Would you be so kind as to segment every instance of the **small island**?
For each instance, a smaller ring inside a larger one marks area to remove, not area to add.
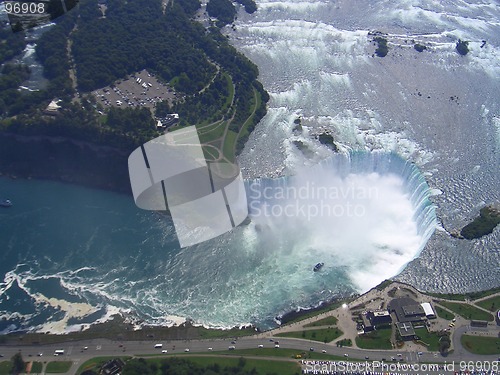
[[[459,54],[463,56],[467,55],[469,51],[468,45],[469,43],[468,41],[464,41],[459,39],[456,45],[456,49]]]
[[[480,210],[479,216],[466,226],[461,229],[460,234],[463,238],[471,240],[472,239],[476,239],[488,234],[492,233],[494,229],[500,222],[500,211],[497,207],[491,206],[486,206]]]

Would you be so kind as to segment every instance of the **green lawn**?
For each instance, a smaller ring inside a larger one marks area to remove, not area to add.
[[[310,330],[299,331],[280,333],[275,336],[282,337],[286,337],[301,338],[309,340],[317,341],[322,342],[331,342],[339,337],[344,333],[340,329],[331,327],[333,328]]]
[[[46,373],[64,373],[68,372],[72,365],[72,361],[59,361],[55,362],[49,362],[46,369]]]
[[[492,294],[496,293],[500,291],[500,287],[496,287],[491,289],[484,291],[465,293],[467,294],[452,294],[444,293],[446,294],[438,293],[431,293],[429,292],[425,294],[429,294],[428,295],[444,299],[453,300],[459,300],[463,301],[467,298],[471,300],[474,300],[485,297]]]
[[[228,130],[225,137],[223,145],[223,153],[227,160],[231,161],[231,162],[235,160],[235,147],[238,134],[232,130]]]
[[[475,302],[475,304],[483,308],[491,311],[494,312],[500,309],[500,295],[498,295],[479,302]]]
[[[434,307],[438,316],[441,318],[448,320],[451,320],[455,318],[455,315],[451,313],[439,306],[435,305]]]
[[[385,329],[381,329],[370,332],[356,337],[356,343],[359,348],[366,349],[392,349],[392,345],[390,340],[391,334],[392,329],[387,328]]]
[[[439,337],[436,333],[432,333],[428,332],[426,328],[416,328],[415,331],[416,335],[420,337],[420,341],[428,345],[425,345],[429,351],[439,351]]]
[[[463,335],[461,339],[462,346],[468,351],[475,354],[481,354],[485,355],[500,354],[500,340],[495,337],[481,337],[477,336]]]
[[[277,361],[269,359],[243,359],[244,363],[243,369],[250,371],[254,368],[256,369],[255,375],[266,375],[272,373],[283,375],[300,375],[300,367],[296,362],[290,361]],[[204,367],[216,364],[222,367],[237,367],[241,358],[228,356],[229,357],[212,356],[197,356],[188,355],[182,356],[182,360],[189,361]],[[162,363],[169,358],[164,358],[146,359],[148,364],[156,364],[159,369]],[[181,358],[179,357],[169,357],[172,358]],[[231,352],[235,354],[236,350]]]
[[[494,319],[493,315],[486,312],[475,307],[471,305],[459,303],[443,301],[440,301],[439,303],[454,312],[463,317],[467,319],[478,320],[493,321]]]
[[[102,364],[111,359],[113,359],[118,358],[115,356],[111,356],[107,357],[96,357],[89,360],[83,363],[78,369],[76,373],[78,375],[87,370],[98,369]],[[131,357],[118,357],[125,361]]]
[[[31,373],[34,374],[41,373],[43,368],[43,363],[39,362],[33,362],[31,370]]]
[[[227,123],[226,121],[221,121],[209,127],[201,128],[203,129],[199,131],[199,136],[201,144],[202,143],[208,143],[218,139],[222,137]]]
[[[330,316],[323,319],[321,319],[312,323],[310,323],[303,326],[305,327],[326,326],[332,326],[337,324],[337,319],[335,318],[336,317]]]
[[[12,365],[13,364],[9,361],[2,361],[4,362],[0,362],[0,375],[9,375]]]
[[[251,370],[255,367],[256,374],[263,375],[274,373],[282,375],[291,375],[300,374],[300,368],[297,363],[293,362],[266,360],[244,359],[245,363],[244,370]],[[241,359],[237,358],[193,357],[185,357],[185,359],[205,367],[218,363],[217,364],[222,367],[236,367]]]

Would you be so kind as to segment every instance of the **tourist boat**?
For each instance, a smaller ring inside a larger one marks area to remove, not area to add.
[[[0,207],[10,207],[12,206],[12,202],[8,199],[4,199],[6,200],[1,200],[0,203]]]
[[[322,263],[318,263],[314,266],[313,271],[316,272],[320,270],[324,265],[324,263],[320,262]]]

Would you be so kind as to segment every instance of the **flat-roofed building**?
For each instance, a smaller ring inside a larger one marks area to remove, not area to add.
[[[410,340],[414,339],[415,335],[415,331],[413,327],[411,322],[407,322],[399,323],[400,322],[396,323],[397,328],[400,335],[403,340]]]

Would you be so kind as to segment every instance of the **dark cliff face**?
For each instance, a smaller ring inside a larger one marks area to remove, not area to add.
[[[94,145],[90,143],[79,142],[64,138],[35,136],[31,137],[8,134],[0,134],[0,173],[21,178],[32,178],[53,180],[77,184],[89,187],[104,189],[123,193],[132,194],[128,175],[128,153],[113,148]]]

